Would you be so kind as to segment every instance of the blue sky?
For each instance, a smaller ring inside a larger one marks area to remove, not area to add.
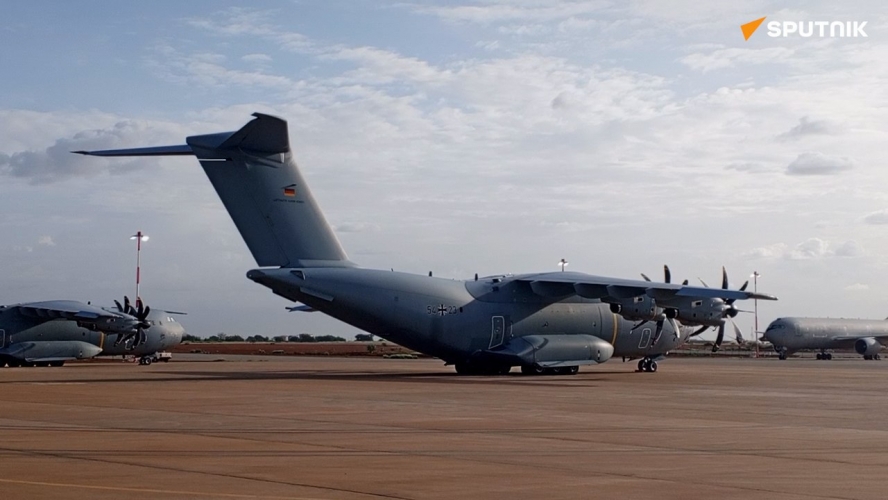
[[[453,277],[555,269],[559,258],[568,258],[572,270],[627,277],[656,273],[667,262],[677,277],[714,281],[725,264],[737,286],[755,269],[762,273],[760,287],[783,300],[762,307],[762,324],[780,315],[888,316],[888,261],[881,249],[888,245],[888,179],[883,152],[888,128],[888,58],[884,10],[877,2],[748,2],[732,4],[689,2],[539,2],[464,2],[10,2],[0,5],[0,63],[5,69],[0,90],[0,303],[67,298],[109,303],[132,289],[134,250],[127,236],[140,229],[152,236],[144,249],[144,296],[151,305],[190,311],[185,325],[196,333],[355,333],[330,319],[285,313],[286,302],[243,278],[254,262],[196,162],[186,159],[99,160],[70,156],[69,150],[182,143],[186,135],[237,129],[257,110],[288,118],[296,157],[351,258],[361,265]],[[868,22],[866,39],[769,38],[762,29],[744,42],[739,25],[764,16],[777,21],[831,20]],[[744,315],[738,323],[748,331],[752,320]]]

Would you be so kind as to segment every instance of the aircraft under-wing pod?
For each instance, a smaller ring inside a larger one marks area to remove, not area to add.
[[[271,289],[274,293],[331,316],[370,333],[455,365],[458,373],[481,374],[502,373],[517,365],[526,373],[575,374],[581,365],[603,363],[613,356],[640,358],[639,369],[656,371],[656,358],[686,340],[693,329],[679,326],[680,319],[701,319],[694,324],[721,325],[733,301],[753,298],[775,300],[772,296],[745,291],[603,277],[571,272],[494,276],[461,281],[389,271],[360,268],[349,260],[312,195],[292,156],[286,120],[255,112],[254,119],[238,131],[188,137],[185,145],[99,151],[77,151],[92,156],[139,156],[192,155],[196,156],[260,267],[248,272],[246,277]]]

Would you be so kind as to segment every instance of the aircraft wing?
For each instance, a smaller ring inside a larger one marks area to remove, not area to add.
[[[646,295],[655,299],[667,301],[674,298],[716,298],[742,300],[748,299],[777,300],[775,296],[762,293],[729,289],[702,287],[668,283],[662,283],[597,276],[574,272],[551,272],[520,276],[517,280],[529,283],[532,290],[538,295],[550,297],[577,295],[587,298],[600,299],[608,297],[622,299]]]
[[[49,301],[25,303],[7,306],[8,309],[14,309],[24,316],[34,318],[44,319],[46,321],[61,319],[91,323],[110,319],[125,318],[129,320],[129,316],[109,311],[76,301],[60,300],[56,301]]]

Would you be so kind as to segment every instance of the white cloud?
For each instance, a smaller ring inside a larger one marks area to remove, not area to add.
[[[854,292],[867,291],[871,289],[868,285],[860,283],[854,283],[854,284],[844,287],[844,291]]]
[[[764,259],[779,258],[787,255],[787,245],[783,243],[778,243],[770,245],[756,248],[744,254],[743,257],[750,260],[755,259]]]
[[[781,63],[790,60],[795,54],[795,50],[784,47],[771,47],[759,49],[741,48],[732,47],[726,48],[722,47],[708,52],[698,52],[687,55],[679,59],[681,63],[694,70],[698,70],[705,73],[715,70],[744,66]]]
[[[788,131],[777,136],[777,140],[790,140],[797,139],[804,136],[815,135],[834,135],[838,134],[842,131],[841,127],[827,120],[811,120],[806,116],[799,119],[799,124],[792,128]]]
[[[866,224],[881,225],[888,224],[888,209],[879,211],[873,212],[865,216],[863,220]]]
[[[345,233],[374,232],[378,232],[381,228],[375,224],[355,222],[356,223],[342,223],[334,226],[334,231],[341,233]]]
[[[151,68],[157,71],[159,75],[173,82],[210,87],[232,87],[286,89],[293,87],[294,83],[290,78],[284,76],[271,74],[259,70],[249,71],[228,68],[224,64],[225,58],[216,56],[212,54],[201,53],[189,55],[183,55],[169,48],[159,48],[157,58],[151,62]]]
[[[725,167],[726,170],[734,170],[740,172],[756,173],[760,173],[773,172],[773,170],[762,164],[753,162],[735,162],[730,164]]]
[[[840,257],[858,257],[864,254],[863,248],[861,247],[859,243],[853,240],[849,240],[837,246],[834,250],[834,255]]]
[[[518,21],[516,20],[549,21],[570,18],[590,14],[608,7],[605,2],[586,1],[582,2],[564,1],[543,2],[511,3],[451,6],[444,7],[432,6],[417,6],[413,8],[416,12],[434,15],[451,22],[467,22],[483,24]]]
[[[55,246],[56,244],[51,236],[47,235],[43,235],[45,236],[42,236],[38,239],[37,244],[41,246]]]
[[[261,64],[270,63],[273,59],[267,54],[256,53],[254,54],[250,54],[240,57],[244,62]]]
[[[809,152],[800,154],[796,159],[787,166],[786,173],[788,175],[806,176],[807,175],[834,175],[854,168],[855,163],[851,158],[827,155],[819,152]]]
[[[818,238],[810,238],[791,248],[783,242],[756,248],[743,254],[743,258],[748,260],[767,259],[810,260],[815,260],[833,257],[860,257],[865,253],[861,245],[855,239],[842,242],[831,242]]]
[[[828,243],[821,239],[817,238],[811,238],[798,244],[792,251],[787,254],[788,258],[795,259],[812,259],[821,258],[828,255]]]

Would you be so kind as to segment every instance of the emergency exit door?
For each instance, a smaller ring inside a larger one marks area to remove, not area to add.
[[[497,347],[503,343],[505,335],[506,324],[504,316],[492,316],[492,327],[489,348]]]

